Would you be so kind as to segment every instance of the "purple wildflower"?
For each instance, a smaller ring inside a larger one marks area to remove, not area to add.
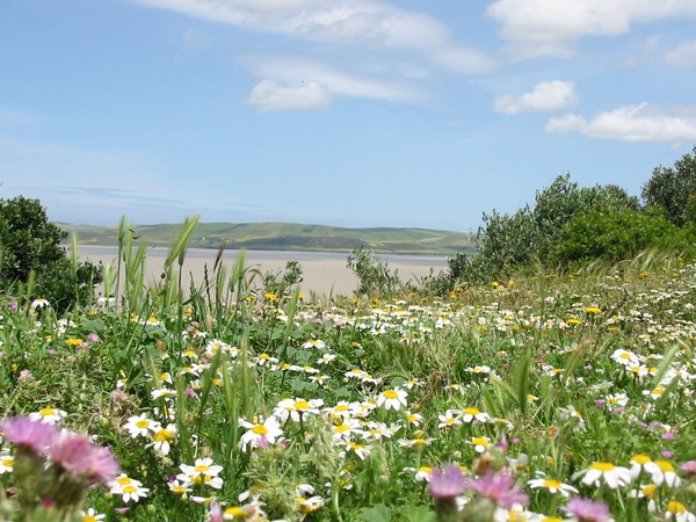
[[[104,483],[114,479],[120,471],[120,467],[117,461],[109,449],[95,446],[87,437],[73,432],[63,431],[54,441],[49,450],[49,456],[56,465],[68,472]]]
[[[67,471],[76,474],[84,474],[88,467],[88,457],[91,450],[91,442],[85,437],[76,433],[64,430],[55,438],[48,451],[48,455],[54,464]]]
[[[437,499],[451,499],[456,497],[464,491],[464,486],[465,482],[463,474],[458,466],[450,465],[446,465],[442,471],[438,470],[433,471],[430,481],[430,495]]]
[[[696,475],[696,460],[691,460],[682,464],[680,468],[682,472],[683,472],[689,475]]]
[[[56,435],[56,429],[51,425],[36,421],[32,421],[27,417],[16,417],[14,418],[5,420],[2,425],[1,430],[6,440],[17,446],[27,448],[37,454],[44,454],[46,449],[51,443]]]
[[[504,470],[495,474],[489,469],[486,474],[477,480],[471,480],[465,481],[464,488],[475,491],[478,495],[489,499],[502,508],[509,509],[515,504],[526,505],[529,501],[528,497],[520,488],[515,485],[515,479]]]
[[[508,449],[508,442],[507,437],[505,433],[502,433],[502,434],[497,444],[496,443],[496,448],[500,450],[501,452],[506,453]]]
[[[580,522],[608,522],[612,519],[608,508],[604,503],[592,501],[584,498],[576,497],[571,500],[566,506],[566,510]]]
[[[31,381],[35,378],[34,377],[31,371],[26,369],[22,370],[21,371],[18,380],[23,382],[27,382]]]
[[[222,522],[224,519],[222,510],[220,505],[216,502],[212,502],[210,505],[209,520],[211,522]]]

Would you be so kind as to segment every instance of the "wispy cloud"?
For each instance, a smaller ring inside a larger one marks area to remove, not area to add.
[[[247,102],[262,111],[291,110],[309,110],[325,108],[330,104],[331,96],[325,87],[315,81],[304,82],[300,85],[290,86],[283,86],[272,80],[262,80],[253,89],[248,97]]]
[[[569,108],[577,103],[578,99],[573,82],[556,80],[538,83],[531,91],[518,96],[506,95],[496,98],[495,103],[496,110],[503,113],[513,115],[522,112],[542,112]]]
[[[623,106],[616,109],[598,114],[589,120],[577,114],[568,114],[564,116],[550,119],[545,126],[546,133],[573,133],[578,132],[595,139],[608,139],[639,142],[656,142],[679,143],[696,141],[696,107],[683,107],[678,110],[673,110],[653,106],[647,103],[636,105]]]
[[[110,149],[89,149],[47,141],[26,139],[0,134],[0,162],[6,175],[0,188],[0,197],[10,197],[21,194],[27,197],[39,198],[52,214],[52,209],[61,209],[60,214],[51,217],[58,220],[88,223],[115,223],[123,213],[131,220],[140,223],[147,223],[179,220],[191,213],[205,212],[207,219],[232,219],[255,214],[262,210],[251,204],[237,203],[213,188],[188,187],[180,183],[172,183],[161,173],[162,167],[157,160],[127,151]]]
[[[665,53],[664,58],[667,63],[674,66],[687,68],[690,67],[696,67],[696,40],[686,40]]]
[[[338,43],[363,48],[415,52],[433,64],[452,72],[474,74],[489,71],[495,64],[495,60],[485,52],[463,45],[454,39],[449,27],[433,16],[397,8],[385,2],[368,0],[131,0],[140,5],[173,11],[197,18],[256,31],[284,34],[293,38],[318,42]]]
[[[194,27],[186,30],[182,35],[181,40],[184,45],[190,48],[204,48],[209,46],[210,42],[210,37],[207,32],[198,27]]]
[[[539,56],[569,57],[574,54],[572,42],[587,36],[615,36],[629,32],[633,24],[671,18],[688,17],[696,17],[696,3],[692,0],[669,0],[665,1],[647,0],[496,0],[487,8],[487,14],[502,24],[500,34],[509,44],[508,51],[520,58]]]
[[[265,111],[276,110],[306,110],[326,108],[335,97],[346,97],[398,102],[419,102],[426,99],[426,95],[419,89],[406,82],[399,82],[342,72],[320,61],[288,56],[250,56],[242,60],[254,75],[262,79],[252,90],[247,102]]]

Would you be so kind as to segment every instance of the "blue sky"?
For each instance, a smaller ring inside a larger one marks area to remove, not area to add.
[[[0,197],[39,197],[54,221],[114,225],[122,214],[135,223],[178,222],[197,212],[204,221],[285,221],[353,226],[414,226],[460,230],[477,229],[483,211],[510,212],[533,200],[535,192],[566,171],[581,185],[616,183],[636,195],[656,165],[671,165],[696,144],[696,1],[690,0],[486,0],[475,1],[271,0],[1,0],[0,17]]]

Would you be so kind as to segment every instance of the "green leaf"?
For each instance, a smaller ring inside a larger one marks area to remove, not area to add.
[[[426,506],[416,506],[408,505],[410,506],[405,506],[399,510],[400,517],[407,522],[434,522],[436,518],[435,514]]]
[[[391,522],[391,510],[385,505],[380,503],[376,505],[369,508],[361,508],[359,515],[359,520],[363,522]]]

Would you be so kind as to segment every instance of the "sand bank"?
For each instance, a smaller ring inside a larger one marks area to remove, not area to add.
[[[338,294],[351,295],[357,286],[357,280],[351,270],[346,267],[347,254],[302,252],[258,251],[247,251],[246,256],[246,265],[259,268],[262,272],[283,270],[287,261],[293,260],[301,263],[303,270],[302,292],[315,292],[321,295]],[[446,269],[446,261],[445,257],[404,255],[380,255],[379,257],[387,262],[392,270],[397,269],[400,278],[404,281],[428,275],[433,268],[435,272]],[[191,273],[196,282],[203,280],[204,266],[212,267],[217,251],[207,249],[188,249],[184,265],[185,275],[184,279],[188,285]],[[146,265],[146,283],[151,283],[159,279],[167,254],[167,248],[154,247],[147,250]],[[82,260],[115,264],[117,253],[117,247],[81,245],[79,255]],[[239,254],[237,250],[225,250],[222,263],[231,268]]]

